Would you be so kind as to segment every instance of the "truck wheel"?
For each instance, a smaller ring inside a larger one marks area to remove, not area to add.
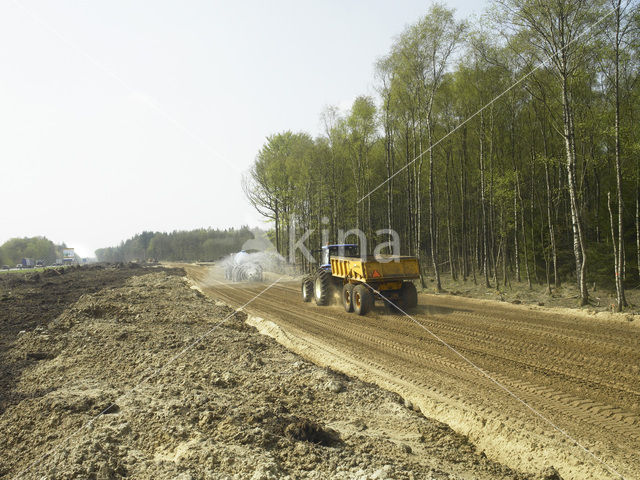
[[[343,304],[345,311],[349,313],[353,311],[353,297],[354,285],[350,283],[346,283],[343,287],[342,296]]]
[[[355,312],[359,315],[365,315],[372,308],[373,304],[373,297],[371,293],[364,285],[360,284],[355,286],[353,292],[353,308]]]
[[[403,282],[400,292],[400,299],[399,306],[405,310],[415,308],[417,305],[417,291],[415,285],[411,282]]]
[[[317,305],[328,305],[330,297],[331,279],[331,275],[327,271],[323,270],[319,270],[316,275],[314,281],[314,298]]]
[[[302,280],[301,290],[303,302],[310,302],[312,298],[313,294],[313,282],[310,276],[305,276]]]

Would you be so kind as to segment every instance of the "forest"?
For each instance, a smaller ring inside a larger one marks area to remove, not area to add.
[[[239,229],[199,229],[188,231],[174,231],[169,233],[145,231],[123,242],[119,246],[103,248],[96,250],[97,260],[103,262],[114,262],[145,261],[151,259],[159,261],[214,261],[232,253],[238,252],[246,241],[254,238],[254,233],[247,226]]]
[[[500,289],[517,282],[545,285],[549,294],[566,281],[578,286],[580,305],[589,304],[589,291],[595,283],[617,290],[617,311],[626,307],[624,291],[640,284],[640,130],[636,121],[640,113],[640,46],[638,1],[558,0],[549,3],[530,0],[497,0],[478,19],[461,19],[443,4],[432,4],[423,16],[405,28],[375,63],[376,96],[358,96],[347,112],[328,105],[320,114],[324,132],[315,138],[294,128],[269,136],[243,180],[244,191],[255,208],[272,223],[278,252],[287,254],[292,231],[298,239],[303,231],[313,230],[307,245],[316,248],[323,228],[334,242],[339,229],[360,228],[374,244],[378,229],[392,229],[400,233],[403,254],[415,254],[439,291],[443,274]]]

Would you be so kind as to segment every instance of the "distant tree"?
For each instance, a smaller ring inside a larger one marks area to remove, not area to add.
[[[267,218],[274,221],[275,227],[276,245],[277,251],[284,254],[287,240],[286,232],[289,228],[290,215],[293,211],[296,204],[303,206],[308,201],[307,194],[311,192],[295,188],[305,185],[309,176],[316,174],[310,167],[313,156],[314,142],[308,134],[288,131],[270,136],[258,154],[248,174],[243,180],[243,188],[250,202],[258,212]]]
[[[143,232],[123,242],[118,247],[107,247],[96,250],[97,261],[112,262],[124,262],[151,258],[162,261],[180,261],[217,260],[222,257],[239,251],[246,241],[253,238],[253,234],[247,226],[239,229],[220,230],[216,229],[200,229],[189,231],[175,231],[170,233],[156,232]]]
[[[361,96],[356,98],[346,119],[350,162],[352,169],[353,178],[358,204],[356,215],[356,228],[360,228],[366,225],[367,233],[371,232],[371,205],[370,198],[366,198],[366,203],[360,202],[361,197],[370,189],[370,175],[369,154],[377,138],[376,105],[371,97]],[[364,205],[368,206],[366,216],[365,212]]]
[[[62,256],[61,253],[63,246],[58,246],[45,237],[33,237],[29,238],[26,237],[22,238],[13,238],[4,243],[0,248],[0,253],[1,263],[13,266],[21,262],[22,258],[30,258],[36,260],[41,260],[48,264],[52,264],[58,258]]]

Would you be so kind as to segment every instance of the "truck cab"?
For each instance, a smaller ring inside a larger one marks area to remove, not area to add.
[[[326,245],[321,247],[321,253],[322,255],[320,268],[331,272],[331,266],[330,257],[335,256],[351,257],[355,258],[360,257],[360,250],[358,244],[334,244],[332,245]]]

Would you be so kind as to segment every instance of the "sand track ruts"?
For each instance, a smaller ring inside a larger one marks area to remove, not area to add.
[[[640,328],[620,322],[610,323],[543,310],[531,310],[452,296],[420,295],[420,306],[413,316],[416,320],[493,378],[494,382],[408,317],[389,314],[380,307],[365,317],[348,314],[339,306],[322,307],[302,302],[295,281],[275,284],[246,307],[247,312],[275,323],[284,333],[290,346],[310,359],[396,391],[420,407],[425,414],[447,423],[469,437],[489,455],[516,468],[533,471],[551,463],[567,478],[617,478],[610,471],[615,470],[626,478],[640,478]],[[243,305],[269,284],[225,284],[216,271],[201,267],[187,266],[188,275],[208,294],[234,306]],[[558,428],[587,448],[608,466],[610,470],[564,436]],[[526,403],[555,425],[557,429],[520,402]],[[497,382],[519,398],[510,396]]]

